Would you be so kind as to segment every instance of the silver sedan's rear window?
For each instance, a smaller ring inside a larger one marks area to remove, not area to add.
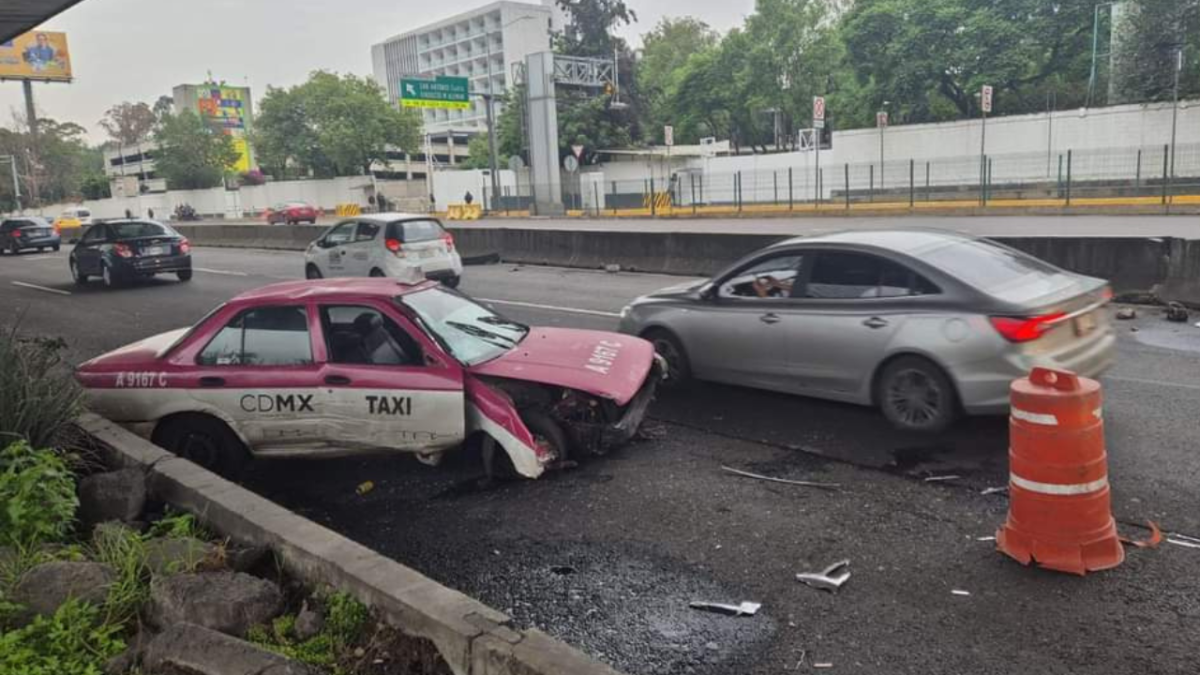
[[[1058,293],[1078,283],[1073,276],[1032,256],[983,240],[960,240],[938,248],[922,252],[921,259],[972,286],[1004,301],[1019,304]]]

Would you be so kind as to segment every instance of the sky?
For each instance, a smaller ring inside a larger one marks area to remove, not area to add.
[[[72,84],[33,84],[38,116],[75,122],[89,129],[89,140],[95,144],[107,138],[97,124],[109,107],[123,101],[143,101],[151,104],[178,84],[203,82],[210,70],[214,78],[235,85],[249,85],[256,101],[268,85],[289,86],[302,82],[311,70],[322,69],[371,75],[370,46],[392,36],[486,4],[491,0],[442,0],[433,3],[414,0],[208,0],[199,3],[181,0],[86,0],[41,25],[41,29],[67,32],[75,80]],[[664,16],[693,15],[722,32],[739,24],[753,10],[754,0],[626,0],[640,20],[619,33],[634,44]],[[24,110],[20,82],[0,82],[0,126],[12,126],[13,110]]]

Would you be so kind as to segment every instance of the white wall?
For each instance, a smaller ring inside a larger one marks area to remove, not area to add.
[[[437,210],[444,210],[448,204],[463,204],[466,192],[470,191],[474,198],[474,203],[483,204],[485,192],[490,193],[490,177],[484,174],[484,170],[448,170],[433,172],[433,190]],[[515,174],[509,170],[498,170],[502,196],[506,186],[513,195],[517,195]],[[522,185],[527,194],[527,182],[523,180]]]
[[[123,217],[127,208],[136,216],[148,216],[151,209],[157,219],[169,219],[179,204],[190,204],[200,215],[222,215],[226,218],[235,219],[246,217],[254,218],[267,208],[283,201],[304,201],[331,213],[340,203],[353,203],[367,208],[372,184],[369,176],[352,176],[323,180],[270,182],[260,186],[246,186],[238,190],[228,191],[222,188],[184,191],[180,190],[104,200],[90,200],[79,203],[49,205],[36,209],[28,209],[26,213],[56,217],[66,206],[84,206],[92,210],[95,218],[114,218]],[[424,181],[381,181],[379,183],[381,193],[390,194],[417,190],[416,194],[423,194]],[[391,190],[389,183],[398,186]]]

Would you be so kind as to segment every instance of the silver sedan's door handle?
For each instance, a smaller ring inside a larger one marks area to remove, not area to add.
[[[778,323],[781,319],[777,314],[773,313],[768,313],[761,316],[760,319],[763,323],[772,324]]]
[[[863,321],[863,325],[873,329],[877,329],[882,328],[888,325],[888,321],[879,317],[872,317]]]

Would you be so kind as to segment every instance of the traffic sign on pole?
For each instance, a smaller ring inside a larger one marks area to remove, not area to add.
[[[981,92],[981,106],[984,113],[991,113],[993,108],[993,87],[990,85],[983,85]]]
[[[664,125],[664,144],[669,147],[674,145],[673,130],[673,125]]]
[[[403,78],[401,82],[401,106],[407,108],[425,108],[466,109],[470,108],[468,79],[461,77],[448,77],[440,76],[433,80]]]
[[[883,128],[888,126],[888,113],[885,111],[879,111],[876,116],[877,127]]]

